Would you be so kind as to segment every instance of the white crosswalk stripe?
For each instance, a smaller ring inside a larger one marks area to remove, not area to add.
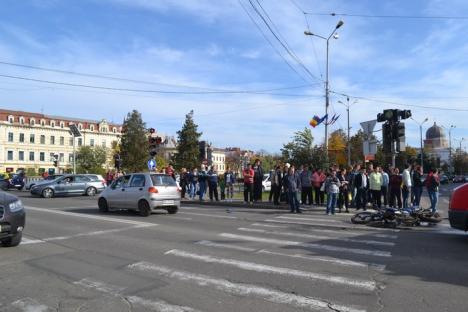
[[[304,217],[296,217],[282,216],[278,216],[277,219],[283,219],[299,221],[310,221],[327,222],[336,223],[340,222],[339,220],[331,219],[314,218]]]
[[[311,272],[272,266],[261,264],[224,258],[215,257],[187,252],[182,250],[173,249],[164,253],[167,255],[171,255],[186,258],[193,260],[197,260],[202,262],[220,264],[232,266],[244,270],[276,274],[294,277],[325,281],[334,284],[344,285],[372,291],[376,289],[376,283],[372,281],[361,280],[355,279],[351,279],[344,277]]]
[[[333,310],[351,312],[365,312],[365,309],[333,303],[319,299],[307,297],[250,284],[244,284],[231,282],[225,279],[213,277],[201,274],[196,274],[184,271],[175,270],[164,266],[161,266],[146,262],[138,262],[128,266],[128,270],[134,270],[146,273],[148,272],[185,282],[193,282],[200,286],[205,287],[210,286],[232,295],[245,297],[252,296],[274,303],[290,305],[301,309],[314,311]]]
[[[17,309],[26,312],[45,312],[50,311],[49,307],[40,303],[36,300],[32,298],[27,297],[15,301],[10,305]]]
[[[258,242],[276,245],[280,245],[299,246],[307,248],[318,249],[330,251],[345,252],[355,254],[372,256],[381,257],[391,257],[391,253],[386,251],[380,251],[363,249],[342,247],[335,246],[322,244],[312,243],[305,243],[294,241],[279,240],[275,239],[258,237],[234,234],[230,233],[221,233],[220,236],[222,237],[234,239]]]
[[[319,226],[333,228],[341,229],[346,228],[357,228],[357,226],[353,226],[352,224],[344,224],[340,225],[336,224],[331,224],[317,223],[310,221],[309,222],[297,220],[298,221],[288,220],[271,219],[267,219],[263,222],[267,222],[283,224],[309,225],[314,226]],[[394,232],[398,233],[400,230],[395,229],[391,229],[377,228],[376,227],[370,228],[360,227],[359,230],[366,231],[383,231]]]
[[[296,233],[276,231],[270,231],[259,229],[242,228],[238,228],[239,231],[250,232],[269,234],[281,236],[285,236],[301,238],[306,238],[326,240],[335,240],[347,242],[358,243],[369,245],[392,246],[396,244],[392,242],[387,242],[371,240],[361,239],[354,239],[343,237],[333,237],[316,235],[301,233]]]

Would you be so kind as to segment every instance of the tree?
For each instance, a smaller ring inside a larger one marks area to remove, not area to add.
[[[257,154],[257,158],[261,161],[264,172],[266,173],[275,168],[276,164],[281,161],[281,155],[273,154],[271,154],[264,150],[260,150],[260,151],[255,154]]]
[[[330,161],[331,163],[335,163],[339,165],[339,166],[343,166],[347,164],[347,152],[346,150],[347,146],[346,144],[347,140],[347,136],[341,128],[337,130],[333,131],[330,135],[328,139],[328,150]]]
[[[197,132],[198,126],[194,123],[193,116],[193,110],[186,115],[185,122],[181,130],[177,131],[178,138],[177,153],[174,157],[175,165],[177,169],[184,168],[193,168],[198,167],[200,163],[199,156],[199,139],[203,132]]]
[[[77,173],[92,173],[103,174],[105,170],[103,169],[103,165],[106,163],[108,150],[106,148],[98,146],[81,146],[77,152],[76,158],[77,162]]]
[[[468,171],[468,155],[466,152],[458,151],[453,155],[453,160],[454,172],[461,175],[467,173]]]
[[[360,129],[356,134],[350,137],[351,162],[352,164],[361,163],[364,161],[363,147],[364,137],[364,132]]]
[[[305,127],[304,130],[295,132],[294,136],[291,142],[284,144],[281,150],[283,159],[295,165],[306,165],[311,163],[312,159],[312,154],[314,150],[313,141],[313,136],[311,130]]]
[[[166,159],[161,155],[157,155],[155,158],[157,166],[157,170],[161,170],[165,169],[168,165],[168,163]]]
[[[120,147],[120,153],[122,161],[123,170],[130,172],[137,172],[142,171],[146,168],[147,160],[149,156],[147,146],[148,146],[146,126],[142,119],[141,114],[136,110],[134,110],[128,114],[123,123],[123,132]]]

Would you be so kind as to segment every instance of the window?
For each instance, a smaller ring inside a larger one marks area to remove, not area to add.
[[[60,128],[64,128],[64,122],[60,122]]]
[[[20,125],[24,125],[24,117],[20,117],[19,120]]]
[[[45,162],[45,153],[44,152],[40,152],[40,159],[39,160],[43,162],[44,160]]]
[[[60,153],[59,156],[59,162],[64,162],[64,157],[65,159],[64,154],[65,153]]]
[[[83,183],[88,182],[91,180],[88,177],[84,176],[76,176],[75,178],[75,182],[78,183]]]
[[[8,151],[7,154],[7,160],[12,161],[13,159],[13,151]]]
[[[68,160],[70,164],[71,163],[73,162],[73,154],[69,154]]]
[[[78,138],[78,146],[82,146],[82,138]]]
[[[45,126],[45,120],[41,120],[40,122],[41,126]]]
[[[50,121],[50,125],[51,127],[55,127],[55,121]]]
[[[94,125],[90,125],[90,131],[94,131]]]
[[[131,181],[130,186],[131,187],[144,187],[145,185],[145,176],[143,175],[134,175]]]
[[[82,124],[79,124],[78,127],[79,130],[81,131],[83,127]]]
[[[94,139],[90,139],[90,146],[94,146]]]
[[[29,161],[34,161],[35,159],[35,154],[32,150],[30,153],[29,151]]]
[[[14,134],[11,132],[9,132],[8,135],[8,142],[13,142],[14,138]]]
[[[18,158],[19,161],[24,161],[24,151],[19,151]]]
[[[32,118],[30,120],[30,125],[33,126],[35,125],[35,120],[36,119]]]
[[[19,141],[20,143],[24,143],[25,138],[24,133],[20,133],[19,136]]]
[[[30,143],[34,144],[35,142],[35,135],[34,134],[30,134]]]
[[[40,138],[40,144],[45,144],[45,135],[41,135]]]
[[[102,142],[102,147],[106,147],[106,142],[104,139]]]
[[[10,116],[12,115],[8,116],[8,122],[10,123],[14,123],[14,116]]]
[[[64,145],[64,141],[65,139],[62,135],[60,138],[60,145]]]
[[[51,136],[50,139],[50,143],[51,145],[55,145],[55,136]]]
[[[72,138],[74,137],[70,137],[69,140],[69,145],[72,146],[73,146],[74,139]]]
[[[115,132],[116,134],[117,130],[114,126],[112,130],[114,134]]]
[[[151,175],[151,178],[154,186],[177,186],[176,182],[171,176],[163,175]]]
[[[130,176],[129,175],[121,177],[114,182],[111,187],[114,189],[117,188],[123,188],[127,186],[130,178]]]

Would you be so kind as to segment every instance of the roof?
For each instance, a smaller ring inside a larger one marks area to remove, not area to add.
[[[434,125],[427,130],[426,133],[426,139],[434,139],[445,138],[445,132],[442,127],[438,126],[435,121],[434,124]]]

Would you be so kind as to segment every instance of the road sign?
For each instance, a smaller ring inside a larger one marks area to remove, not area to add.
[[[366,155],[375,155],[377,152],[377,142],[375,141],[370,141],[366,140],[368,141],[363,141],[363,154]]]
[[[148,165],[148,169],[151,171],[154,171],[156,168],[156,161],[153,159],[149,159],[147,165]]]
[[[371,121],[367,121],[360,123],[362,128],[363,128],[365,137],[368,140],[373,132],[375,126],[377,122],[377,120],[369,120]]]
[[[375,155],[371,154],[367,155],[365,155],[365,160],[366,162],[370,161],[375,160]]]

